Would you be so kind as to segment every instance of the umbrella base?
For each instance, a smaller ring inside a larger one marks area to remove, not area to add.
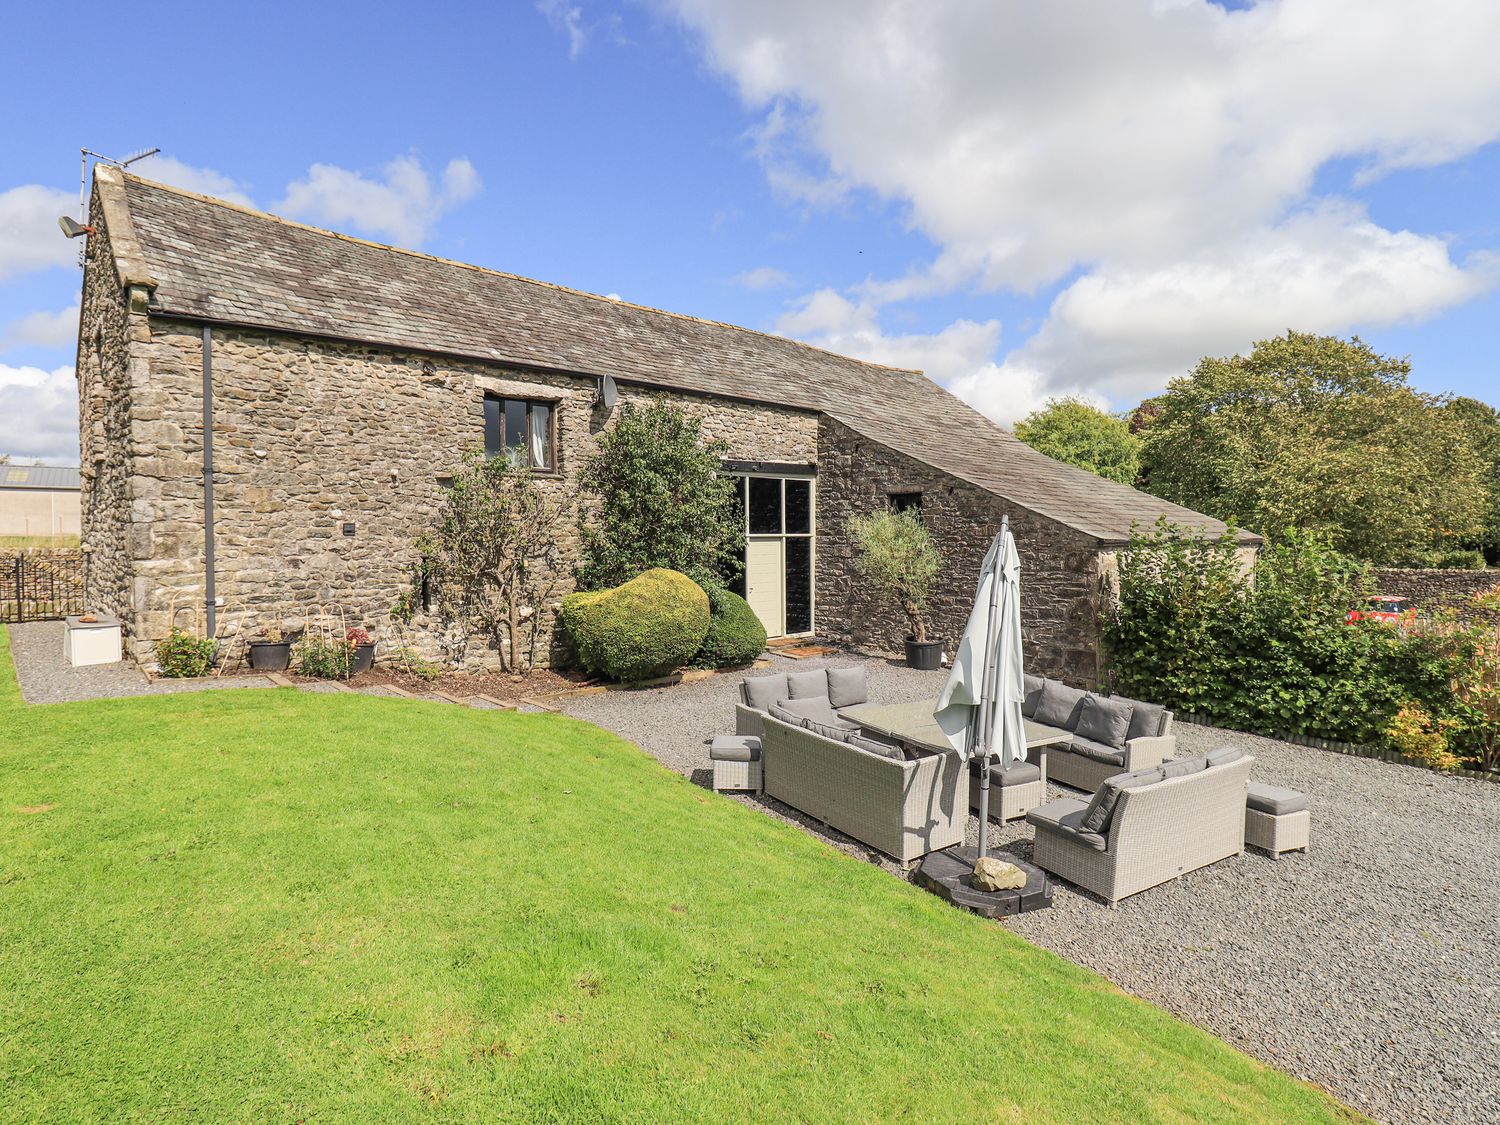
[[[1045,871],[1008,853],[990,853],[1018,866],[1029,877],[1024,888],[985,892],[972,884],[972,872],[978,853],[976,847],[960,846],[929,853],[920,860],[912,875],[916,883],[952,903],[992,919],[1051,907],[1053,898],[1053,883]]]

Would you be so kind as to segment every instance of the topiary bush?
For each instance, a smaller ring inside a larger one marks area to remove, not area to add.
[[[709,630],[693,663],[702,667],[733,667],[750,663],[764,651],[767,641],[766,630],[745,599],[736,594],[718,587],[709,587],[708,592],[711,615]]]
[[[669,673],[689,662],[701,647],[710,628],[710,605],[707,593],[685,574],[655,567],[612,589],[571,594],[562,600],[561,621],[576,650],[580,661],[586,670],[615,680],[628,681],[647,679]]]

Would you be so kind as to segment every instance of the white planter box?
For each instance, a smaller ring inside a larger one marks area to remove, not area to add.
[[[74,667],[120,662],[122,652],[121,627],[118,620],[100,615],[98,622],[83,622],[77,615],[66,618],[64,638],[64,658]]]

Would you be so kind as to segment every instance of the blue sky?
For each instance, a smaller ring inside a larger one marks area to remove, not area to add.
[[[80,281],[54,217],[76,206],[79,145],[115,155],[160,146],[138,172],[350,232],[655,306],[772,330],[887,362],[920,367],[1005,423],[1056,393],[1085,393],[1118,408],[1132,405],[1206,353],[1229,354],[1284,328],[1360,334],[1384,351],[1411,355],[1416,386],[1499,400],[1500,83],[1485,46],[1500,40],[1493,4],[1283,0],[1229,9],[1195,0],[997,4],[677,0],[618,4],[551,0],[538,4],[366,5],[354,21],[341,4],[12,6],[0,62],[25,112],[7,114],[0,151],[0,451],[67,462],[74,454],[70,316]]]

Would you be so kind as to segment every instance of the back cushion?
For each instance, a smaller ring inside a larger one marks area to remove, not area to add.
[[[1087,695],[1082,702],[1074,729],[1077,735],[1115,748],[1124,747],[1132,715],[1130,702],[1118,699],[1105,699],[1092,695]]]
[[[772,704],[768,710],[771,717],[795,727],[805,727],[809,719],[804,715],[798,714],[789,709],[788,704],[792,701],[782,700]]]
[[[1084,814],[1081,824],[1082,829],[1103,835],[1107,833],[1120,794],[1127,789],[1139,788],[1163,780],[1162,767],[1152,767],[1107,778],[1094,795]]]
[[[831,668],[826,670],[827,692],[831,705],[836,709],[864,703],[868,700],[866,673],[862,666],[843,668]]]
[[[786,677],[789,691],[786,697],[793,700],[805,698],[820,697],[826,698],[829,694],[828,679],[825,671],[820,669],[805,672],[789,673]]]
[[[1244,751],[1238,747],[1226,746],[1209,751],[1205,756],[1206,766],[1210,768],[1230,763],[1238,760],[1244,756]]]
[[[836,715],[826,697],[819,696],[800,699],[783,700],[774,705],[772,714],[778,709],[800,720],[810,720],[822,723],[846,722]]]
[[[1160,767],[1164,778],[1169,778],[1185,776],[1204,771],[1207,767],[1207,762],[1205,756],[1196,756],[1183,759],[1178,759],[1165,763]]]
[[[900,745],[858,734],[851,734],[848,739],[849,745],[869,753],[896,760],[904,760],[904,754]]]
[[[1131,700],[1121,700],[1132,705],[1133,709],[1127,738],[1132,739],[1143,737],[1155,737],[1161,735],[1166,715],[1166,708],[1160,705]]]
[[[745,704],[757,710],[768,711],[776,701],[789,698],[788,691],[787,676],[784,672],[779,674],[745,678],[742,683]]]
[[[1036,722],[1072,731],[1083,700],[1087,693],[1079,689],[1071,688],[1055,680],[1047,679],[1044,683],[1033,717]]]
[[[1022,705],[1023,716],[1027,718],[1033,718],[1040,698],[1044,682],[1043,677],[1028,675],[1024,675],[1024,697]]]

